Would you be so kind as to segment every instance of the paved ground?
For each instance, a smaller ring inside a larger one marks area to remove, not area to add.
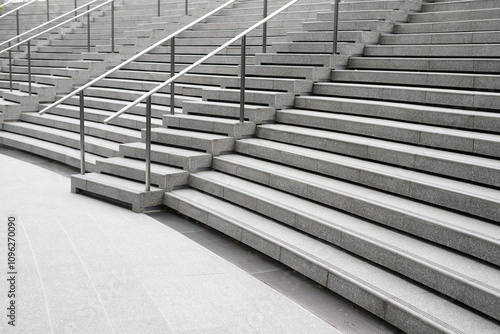
[[[218,233],[174,215],[164,213],[136,214],[127,209],[87,197],[70,193],[69,175],[75,172],[45,159],[29,155],[22,156],[24,161],[4,155],[8,150],[3,147],[0,151],[0,289],[0,333],[285,333],[396,333],[394,328],[325,290],[319,290],[315,284],[268,258],[217,234]],[[9,274],[7,248],[8,218],[15,217],[15,274]],[[8,324],[8,307],[11,300],[15,301],[15,328]],[[15,298],[9,298],[10,283],[6,280],[15,275]],[[318,317],[290,299],[294,299],[322,318]],[[12,150],[14,156],[22,154]]]

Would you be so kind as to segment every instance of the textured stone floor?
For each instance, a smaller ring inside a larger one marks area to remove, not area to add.
[[[70,180],[66,176],[50,171],[35,157],[29,163],[0,154],[0,310],[0,333],[236,333],[338,333],[335,328],[248,273],[178,232],[147,215],[136,214],[124,208],[70,192]],[[16,217],[15,254],[15,284],[16,328],[8,325],[7,308],[12,298],[8,298],[7,265],[7,224],[9,216]]]

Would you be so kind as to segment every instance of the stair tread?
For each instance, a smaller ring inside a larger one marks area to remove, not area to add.
[[[314,174],[294,168],[239,155],[227,155],[214,158],[217,161],[222,161],[241,166],[251,167],[267,173],[281,175],[287,178],[303,183],[316,186],[334,192],[341,192],[360,199],[364,202],[373,203],[376,205],[381,205],[397,212],[402,212],[410,216],[424,217],[431,220],[435,223],[453,228],[456,226],[461,229],[465,229],[485,238],[490,239],[490,235],[498,236],[498,227],[494,225],[486,224],[479,219],[466,216],[426,204],[417,202],[398,196],[367,188],[360,185],[353,184],[323,176]]]
[[[174,154],[186,157],[205,157],[210,156],[210,154],[176,147],[167,146],[163,145],[151,144],[151,148],[152,152],[156,152],[170,154]],[[137,142],[139,143],[131,143],[121,144],[121,146],[132,147],[134,148],[145,149],[145,143]]]
[[[101,184],[107,186],[117,189],[119,189],[135,194],[146,193],[143,182],[139,182],[133,181],[110,175],[97,173],[88,173],[83,175],[73,175],[72,178],[75,178]],[[155,187],[151,187],[151,192],[163,192],[164,190]]]
[[[393,142],[381,139],[367,138],[349,134],[338,133],[330,131],[314,129],[304,128],[297,126],[282,124],[268,124],[260,126],[280,131],[286,131],[324,138],[331,138],[337,140],[348,141],[370,146],[374,146],[391,149],[403,152],[408,152],[419,155],[425,155],[437,157],[442,157],[453,161],[471,163],[477,162],[476,163],[496,169],[500,167],[500,161],[483,157],[477,157],[459,153],[440,150],[438,149],[414,146],[414,145]]]
[[[110,164],[142,170],[145,170],[146,166],[146,161],[127,158],[119,157],[112,157],[104,159],[100,159],[98,163]],[[181,169],[151,162],[151,172],[153,173],[165,175],[180,174],[186,174],[187,172]]]
[[[207,180],[237,192],[241,192],[260,201],[265,201],[298,215],[307,216],[342,231],[347,234],[358,235],[367,242],[380,243],[381,247],[404,253],[415,261],[422,261],[439,270],[443,270],[449,275],[459,277],[471,283],[478,283],[486,289],[490,289],[492,293],[500,295],[500,277],[496,269],[468,257],[407,235],[378,226],[366,221],[320,205],[305,199],[289,194],[236,177],[215,171],[209,171],[193,174],[193,178],[200,180]]]
[[[182,201],[222,219],[230,222],[254,235],[260,236],[265,239],[320,267],[343,277],[357,286],[362,286],[363,290],[384,300],[390,300],[404,308],[410,308],[415,313],[431,322],[436,322],[449,328],[468,332],[480,329],[493,332],[497,329],[497,325],[460,306],[451,303],[442,298],[387,271],[337,249],[328,246],[312,238],[275,223],[271,220],[221,200],[191,189],[183,189],[165,193],[166,203],[169,199]],[[453,324],[450,323],[449,312],[453,312]]]
[[[172,135],[188,137],[206,140],[233,140],[232,138],[224,135],[220,135],[209,133],[192,131],[188,130],[181,129],[163,128],[155,128],[157,129],[152,129],[152,132],[168,134]]]

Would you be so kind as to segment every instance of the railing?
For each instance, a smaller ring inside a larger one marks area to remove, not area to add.
[[[173,86],[174,82],[182,76],[206,61],[235,42],[241,39],[241,52],[240,95],[240,122],[244,122],[245,87],[246,43],[246,35],[270,20],[300,0],[293,0],[270,15],[261,20],[205,56],[200,59],[177,74],[172,76],[163,83],[154,88],[123,108],[118,111],[113,115],[104,120],[105,125],[139,103],[146,99],[146,172],[145,190],[150,192],[151,157],[151,96],[160,90],[169,85]],[[173,109],[171,106],[171,113],[173,113]],[[173,97],[171,94],[171,102]]]
[[[111,38],[112,40],[112,52],[114,52],[114,6],[114,0],[109,0],[91,9],[90,8],[90,4],[100,0],[95,0],[90,3],[86,4],[67,13],[63,15],[67,15],[80,9],[86,6],[87,7],[87,11],[65,21],[58,24],[35,35],[13,45],[10,45],[12,40],[6,41],[9,43],[9,47],[1,51],[0,50],[0,54],[9,51],[9,81],[10,91],[12,91],[12,59],[11,50],[15,48],[20,46],[25,43],[27,44],[28,75],[29,95],[33,94],[32,93],[31,72],[31,40],[41,36],[52,30],[57,28],[70,22],[80,17],[87,15],[87,25],[88,43],[87,48],[90,52],[90,13],[110,3],[111,3],[112,7],[112,30],[111,28],[112,34]],[[51,23],[59,18],[56,18],[47,23]],[[17,37],[12,38],[16,39]]]
[[[338,34],[338,18],[339,4],[340,0],[335,0],[334,15],[334,25],[333,44],[333,54],[337,54]]]
[[[220,6],[180,29],[137,54],[98,77],[57,101],[43,109],[38,113],[42,115],[52,108],[62,103],[77,94],[79,94],[80,102],[80,120],[81,150],[81,159],[80,163],[81,174],[85,174],[84,127],[84,90],[89,87],[132,62],[159,46],[170,40],[171,40],[171,73],[174,73],[175,57],[174,59],[175,51],[175,37],[181,33],[230,5],[238,0],[231,0]],[[173,107],[173,102],[171,102],[172,113],[174,112]],[[174,101],[172,97],[170,101]]]
[[[13,13],[16,13],[16,34],[19,35],[20,33],[19,17],[19,13],[20,9],[21,9],[37,1],[38,0],[33,0],[29,2],[16,8],[13,10],[8,12],[0,17],[0,19],[1,19]],[[10,3],[12,2],[7,2]],[[19,43],[19,38],[18,41]]]

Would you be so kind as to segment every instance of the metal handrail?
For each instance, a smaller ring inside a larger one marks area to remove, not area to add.
[[[2,5],[2,7],[14,2],[15,2],[15,0],[11,0],[5,3],[0,5],[1,7]]]
[[[250,27],[205,56],[186,68],[170,78],[163,83],[154,88],[126,106],[121,109],[111,116],[105,119],[104,122],[106,124],[117,117],[118,117],[125,112],[135,106],[142,101],[170,84],[188,72],[195,68],[221,51],[238,40],[243,38],[250,32],[254,30],[261,25],[267,22],[300,0],[292,0],[287,4],[282,7],[273,13]]]
[[[45,113],[50,109],[62,103],[80,92],[96,83],[111,74],[120,69],[159,46],[200,22],[212,15],[223,9],[238,0],[231,0],[226,3],[187,25],[173,33],[139,53],[133,56],[126,61],[122,63],[86,84],[80,87],[66,96],[43,109],[38,113],[41,115]]]
[[[293,0],[270,15],[261,20],[205,56],[180,72],[148,92],[112,115],[104,120],[105,125],[116,118],[145,99],[146,99],[146,159],[145,182],[145,191],[149,193],[151,184],[151,105],[152,95],[170,84],[171,86],[171,113],[173,113],[173,85],[176,80],[229,46],[241,38],[241,54],[240,97],[240,123],[244,122],[245,85],[246,45],[246,35],[260,26],[264,24],[300,0]],[[82,159],[84,159],[84,152],[82,152]],[[85,163],[81,161],[82,166]],[[265,39],[265,32],[264,34],[264,41]]]
[[[29,43],[31,40],[36,38],[48,32],[74,20],[85,15],[89,14],[93,11],[98,9],[110,3],[114,3],[114,0],[109,0],[105,2],[76,16],[46,30],[35,35],[29,38],[11,46],[5,49],[0,51],[0,54],[9,50],[10,50],[27,42]],[[88,6],[88,4],[87,4],[83,6]],[[76,10],[71,11],[72,12]]]
[[[0,46],[1,46],[21,37],[34,31],[39,29],[60,19],[67,15],[79,10],[96,2],[101,1],[99,0],[93,0],[93,1],[67,12],[63,14],[58,17],[44,23],[40,24],[40,25],[25,32],[8,40],[1,43],[0,42]],[[4,52],[2,50],[0,53]],[[74,19],[74,18],[75,17],[71,18]]]
[[[5,17],[11,14],[12,13],[14,13],[27,6],[34,2],[38,1],[37,0],[33,0],[16,8],[8,12],[1,16],[0,15],[0,19]],[[3,5],[1,6],[4,6],[11,2],[9,2]]]

